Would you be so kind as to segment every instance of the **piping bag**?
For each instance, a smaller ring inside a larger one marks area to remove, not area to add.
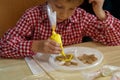
[[[69,57],[68,58],[64,52],[61,38],[61,35],[55,32],[56,28],[56,12],[52,10],[51,6],[50,5],[49,3],[47,6],[47,9],[48,15],[52,28],[52,34],[50,38],[60,44],[61,50],[62,48],[61,55],[65,57],[66,58],[62,60],[65,61],[71,61],[71,60],[73,57],[73,55],[69,55],[71,56]]]

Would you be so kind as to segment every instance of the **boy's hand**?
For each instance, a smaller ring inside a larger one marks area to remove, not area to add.
[[[32,46],[32,50],[35,52],[47,53],[52,54],[60,53],[61,51],[60,44],[59,44],[54,41],[50,39],[46,40],[37,40],[33,41]]]
[[[101,20],[102,20],[106,19],[106,15],[103,9],[104,0],[89,0],[89,3],[91,3],[93,8],[93,10],[97,17]]]

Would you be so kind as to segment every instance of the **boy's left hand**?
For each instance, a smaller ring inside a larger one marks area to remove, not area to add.
[[[89,0],[89,3],[91,3],[93,8],[93,10],[97,17],[101,20],[107,19],[106,18],[106,17],[105,13],[103,9],[104,0]]]

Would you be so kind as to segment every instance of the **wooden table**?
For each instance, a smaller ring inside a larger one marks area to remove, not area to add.
[[[32,74],[24,59],[0,59],[0,80],[21,80],[25,77],[31,75],[32,75]],[[95,48],[99,50],[103,53],[104,57],[104,59],[103,63],[106,64],[112,65],[115,66],[120,66],[120,46],[111,46],[113,47],[109,46],[105,46],[98,43],[92,42],[85,42],[87,43],[83,43],[75,45],[76,46],[88,47]],[[108,79],[103,79],[106,80]]]

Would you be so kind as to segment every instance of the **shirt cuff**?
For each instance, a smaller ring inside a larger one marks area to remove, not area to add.
[[[19,47],[20,51],[19,49],[21,55],[28,56],[32,56],[36,54],[31,50],[32,44],[32,40],[28,41],[24,41],[20,43]]]

